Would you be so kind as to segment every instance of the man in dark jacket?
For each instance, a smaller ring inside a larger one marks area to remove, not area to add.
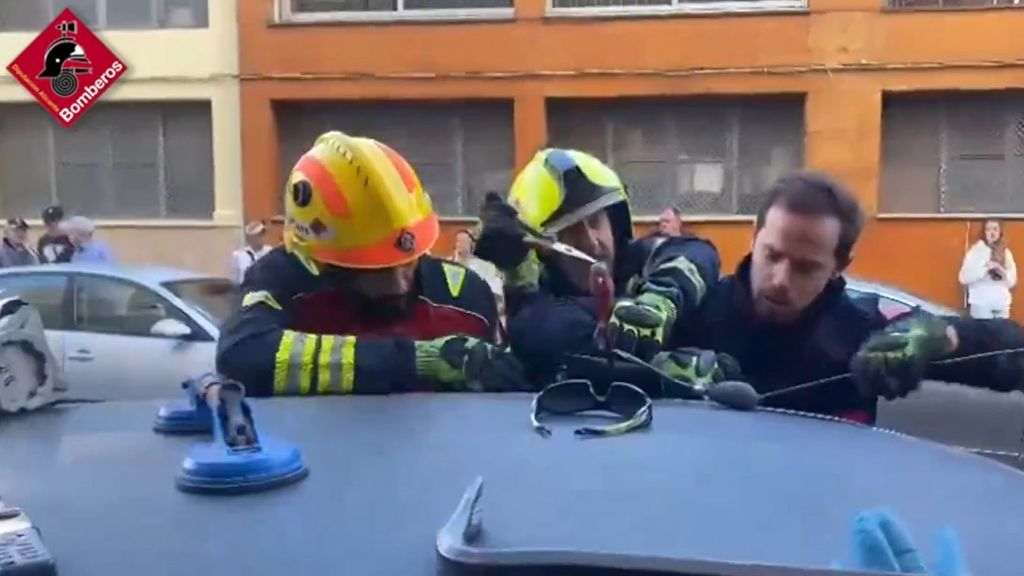
[[[399,154],[378,141],[330,132],[319,137],[313,147],[299,159],[286,185],[286,229],[284,246],[273,249],[249,268],[242,286],[242,307],[223,327],[218,345],[217,368],[221,374],[244,384],[249,395],[369,394],[410,391],[478,390],[497,391],[528,387],[516,358],[495,344],[498,325],[495,301],[487,282],[461,265],[432,258],[427,253],[439,236],[439,221],[414,171]]]
[[[890,323],[877,311],[858,306],[846,293],[842,274],[849,264],[865,219],[855,199],[838,183],[819,173],[796,173],[782,177],[767,192],[767,198],[757,217],[753,248],[732,276],[721,279],[704,301],[699,314],[677,330],[674,346],[691,346],[729,354],[737,360],[747,380],[762,394],[803,383],[851,372],[853,377],[767,399],[766,405],[844,417],[863,422],[874,422],[878,397],[891,399],[908,395],[925,377],[1004,391],[1020,389],[1024,383],[1020,354],[1003,355],[942,366],[932,364],[940,359],[1024,346],[1024,333],[1014,322],[1003,320],[940,319],[922,314],[900,318]],[[684,376],[690,356],[678,367],[671,352],[656,357],[655,365]]]
[[[39,237],[37,245],[37,253],[41,263],[66,263],[70,261],[75,249],[67,234],[61,228],[61,224],[64,218],[64,212],[62,206],[54,205],[44,209],[41,216],[45,228],[43,234]]]
[[[475,254],[496,264],[504,274],[509,337],[513,350],[539,381],[552,377],[567,353],[592,352],[598,339],[607,341],[613,347],[649,359],[662,349],[674,325],[685,326],[719,275],[719,256],[713,244],[691,235],[653,237],[634,242],[627,191],[616,172],[593,156],[576,150],[547,149],[539,152],[513,182],[507,204],[494,194],[489,194],[481,212],[482,228]],[[616,294],[609,317],[591,289],[591,264],[542,247],[527,239],[538,233],[566,244],[605,264],[612,273]],[[606,327],[596,340],[595,331],[606,322]]]

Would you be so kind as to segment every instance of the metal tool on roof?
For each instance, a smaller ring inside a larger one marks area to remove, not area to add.
[[[537,247],[562,254],[589,264],[597,264],[598,261],[584,252],[567,244],[543,235],[534,235],[529,233],[523,237],[527,244],[533,245]]]
[[[264,491],[300,481],[309,475],[301,451],[295,444],[258,433],[250,405],[245,401],[243,385],[232,381],[223,381],[213,390],[206,393],[205,399],[213,416],[213,441],[193,445],[182,464],[176,479],[176,486],[184,492],[212,494],[238,494]]]

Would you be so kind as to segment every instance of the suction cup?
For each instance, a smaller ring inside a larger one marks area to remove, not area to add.
[[[209,399],[210,410],[214,417],[212,442],[197,444],[192,447],[183,462],[176,478],[176,486],[184,492],[210,494],[240,494],[264,491],[300,481],[309,474],[299,449],[295,444],[268,436],[262,437],[257,432],[250,407],[244,398],[244,388],[236,382],[221,382],[215,396]]]
[[[258,447],[237,449],[214,443],[197,445],[192,448],[182,464],[181,469],[176,479],[176,486],[183,492],[213,494],[242,494],[263,491],[297,482],[308,476],[308,469],[304,464],[300,449],[292,443],[264,437]]]
[[[205,375],[199,378],[186,381],[181,384],[187,398],[182,401],[160,407],[153,424],[153,430],[159,434],[178,435],[209,434],[213,427],[213,418],[209,407],[201,395],[202,386],[206,379],[213,375]]]

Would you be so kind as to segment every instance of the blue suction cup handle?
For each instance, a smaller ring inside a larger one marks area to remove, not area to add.
[[[213,416],[208,404],[203,397],[203,389],[207,381],[217,377],[211,373],[183,382],[181,386],[185,394],[185,400],[162,406],[159,410],[154,422],[153,428],[155,432],[163,434],[191,435],[196,434],[210,434],[213,430]]]
[[[258,437],[252,415],[251,409],[245,399],[245,393],[244,386],[234,381],[225,381],[220,384],[215,393],[208,396],[207,400],[217,416],[217,423],[215,427],[215,439],[234,451],[244,450],[248,451],[259,450],[260,446]]]

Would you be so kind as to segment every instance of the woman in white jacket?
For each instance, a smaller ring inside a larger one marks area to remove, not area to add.
[[[959,281],[968,290],[968,304],[972,318],[1009,318],[1012,297],[1011,292],[1017,281],[1017,271],[1013,257],[1009,249],[1005,246],[1001,221],[995,220],[987,220],[984,225],[981,237],[966,253],[959,275]]]

